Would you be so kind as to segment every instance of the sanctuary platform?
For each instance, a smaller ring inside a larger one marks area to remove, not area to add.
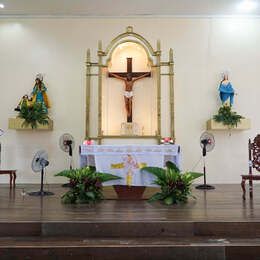
[[[23,190],[27,192],[39,189],[38,185],[17,185],[16,189],[12,190],[6,185],[0,185],[0,259],[56,259],[142,259],[200,259],[260,259],[260,186],[255,185],[254,199],[243,201],[240,185],[216,185],[216,190],[209,191],[193,190],[196,200],[192,199],[186,204],[170,206],[165,206],[159,203],[149,203],[145,200],[131,201],[124,201],[116,200],[116,195],[112,188],[105,187],[105,195],[107,199],[95,205],[61,205],[60,196],[67,190],[59,185],[52,185],[45,187],[56,194],[55,195],[41,198],[40,197],[22,196]],[[156,188],[147,188],[144,195],[146,198],[156,191]]]

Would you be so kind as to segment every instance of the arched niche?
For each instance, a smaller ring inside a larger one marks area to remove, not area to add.
[[[111,50],[110,55],[107,61],[107,66],[109,71],[120,71],[124,72],[127,66],[127,58],[130,57],[134,60],[133,65],[133,71],[149,71],[153,65],[153,62],[149,55],[149,53],[143,45],[136,41],[131,41],[128,40],[121,42],[118,44]]]
[[[137,136],[156,136],[158,131],[157,122],[157,76],[156,69],[153,65],[153,61],[145,47],[139,42],[130,40],[126,40],[116,45],[111,51],[106,63],[108,65],[102,69],[102,112],[101,127],[103,136],[120,136],[124,137]],[[127,123],[124,94],[125,92],[125,81],[114,78],[108,77],[109,72],[127,73],[127,59],[131,57],[131,69],[134,73],[151,72],[151,76],[149,78],[145,78],[135,81],[133,85],[132,110],[133,108],[132,115],[133,113],[132,123]]]

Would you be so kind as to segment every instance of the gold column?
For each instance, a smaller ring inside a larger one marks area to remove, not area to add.
[[[171,125],[171,136],[174,140],[175,138],[175,131],[174,127],[175,123],[175,118],[174,101],[174,65],[173,56],[173,52],[172,47],[169,52],[169,78],[170,96],[170,115],[171,117],[170,121]]]
[[[103,136],[102,129],[102,57],[104,54],[102,50],[102,43],[100,40],[98,43],[98,139],[99,137],[98,143],[101,144],[102,134]]]
[[[86,116],[85,121],[86,119],[85,135],[85,139],[87,139],[88,138],[90,133],[89,134],[90,128],[89,122],[90,116],[90,89],[91,69],[91,64],[90,49],[87,50],[86,65]]]
[[[157,130],[158,128],[157,133],[158,142],[160,143],[161,135],[161,51],[160,42],[158,39],[157,44],[156,59],[157,77]]]

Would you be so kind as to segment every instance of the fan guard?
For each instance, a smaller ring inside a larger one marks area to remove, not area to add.
[[[208,132],[204,132],[204,134],[203,132],[200,138],[200,144],[201,148],[205,148],[207,152],[209,152],[213,150],[215,146],[215,140],[213,134],[212,134]]]
[[[75,146],[75,142],[73,136],[71,134],[67,133],[66,133],[62,135],[59,140],[59,145],[62,150],[63,151],[67,153],[69,153],[70,149],[70,144],[72,149],[73,150]]]
[[[46,167],[40,163],[44,161],[42,160],[48,161],[48,155],[46,151],[42,150],[41,150],[37,152],[34,157],[32,161],[31,167],[34,172],[36,172],[36,173],[41,171],[43,167],[44,168]]]

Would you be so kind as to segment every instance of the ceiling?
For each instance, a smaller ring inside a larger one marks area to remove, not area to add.
[[[138,16],[193,16],[214,16],[247,15],[260,15],[260,0],[255,1],[259,3],[259,4],[255,10],[249,13],[245,13],[237,8],[239,4],[243,0],[0,0],[5,6],[5,8],[0,10],[0,17],[5,15],[10,16],[92,16],[99,17]]]

